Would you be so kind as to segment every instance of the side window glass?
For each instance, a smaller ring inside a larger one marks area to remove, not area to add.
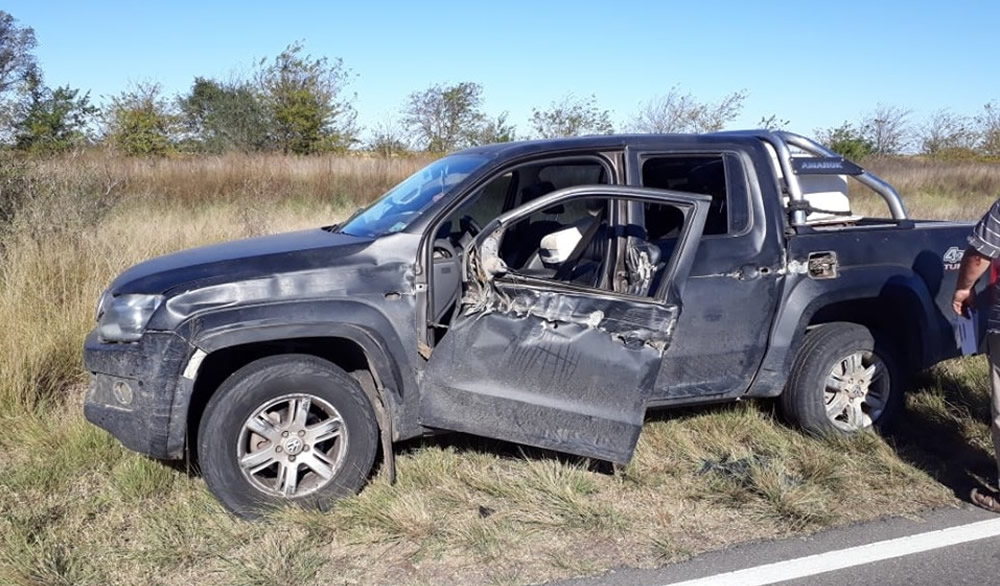
[[[492,180],[485,186],[477,197],[473,197],[465,214],[473,218],[482,227],[504,212],[504,206],[513,176],[513,172],[509,172]]]
[[[437,234],[437,238],[448,238],[457,246],[464,234],[476,232],[502,213],[507,196],[515,176],[515,172],[508,172],[492,180],[449,215],[448,219],[440,227]]]
[[[606,174],[602,165],[595,163],[583,163],[579,164],[568,164],[552,165],[542,168],[538,175],[540,181],[552,184],[555,190],[578,185],[603,184],[607,182]]]
[[[712,199],[704,228],[704,235],[727,234],[730,230],[730,226],[726,171],[723,157],[718,155],[696,155],[682,156],[675,155],[646,159],[642,165],[642,184],[647,187],[710,195]],[[679,217],[677,208],[655,204],[646,204],[644,209],[647,237],[651,240],[674,238],[679,234]]]

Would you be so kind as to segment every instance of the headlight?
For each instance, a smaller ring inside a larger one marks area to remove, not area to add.
[[[132,294],[102,299],[98,324],[98,334],[101,340],[112,342],[134,342],[140,339],[152,315],[163,300],[161,295]]]
[[[105,310],[107,302],[111,299],[111,294],[110,289],[106,289],[100,296],[98,300],[97,305],[95,309],[95,321],[100,321],[103,314]]]

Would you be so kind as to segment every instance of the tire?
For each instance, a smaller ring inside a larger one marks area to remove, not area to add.
[[[904,387],[896,351],[891,343],[857,323],[835,322],[819,326],[807,333],[796,356],[786,387],[780,397],[780,405],[787,420],[812,434],[851,434],[870,428],[883,432],[889,428],[902,409]]]
[[[325,509],[334,501],[357,493],[364,485],[372,468],[378,445],[378,426],[370,402],[357,381],[340,368],[324,360],[308,355],[288,354],[259,359],[230,375],[209,400],[200,423],[197,450],[203,476],[211,492],[232,512],[242,517],[253,518],[265,511],[291,502],[309,508]]]

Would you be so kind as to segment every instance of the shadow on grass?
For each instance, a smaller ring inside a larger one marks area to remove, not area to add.
[[[986,423],[990,421],[988,399],[971,392],[967,381],[946,370],[918,374],[911,385],[906,409],[886,437],[902,460],[924,471],[951,490],[957,498],[967,502],[971,488],[995,481],[996,465],[993,454],[972,442],[963,427],[974,422]],[[932,396],[939,392],[943,395],[943,402]],[[920,399],[935,399],[926,402]]]
[[[457,432],[442,431],[429,435],[396,442],[393,447],[395,457],[410,455],[428,447],[452,450],[458,454],[487,454],[506,459],[537,460],[547,460],[584,468],[592,472],[614,475],[614,465],[608,462],[515,443]],[[643,423],[686,418],[731,407],[733,403],[712,403],[703,405],[650,410]],[[193,478],[201,476],[201,471],[196,458],[190,453],[185,458],[178,460],[159,460],[163,465]],[[369,477],[377,476],[383,460],[382,450],[379,446],[375,465]],[[773,411],[772,401],[758,400],[760,408],[769,412]]]
[[[438,434],[406,440],[395,444],[394,452],[397,457],[413,453],[425,447],[434,447],[453,450],[457,453],[488,454],[507,459],[542,460],[556,461],[565,464],[584,468],[592,472],[609,475],[615,474],[615,465],[609,462],[514,443],[456,432],[442,432]],[[735,403],[717,403],[669,408],[662,408],[648,411],[644,420],[644,425],[652,422],[683,419],[731,408]],[[773,401],[755,399],[754,404],[763,411],[774,413]]]
[[[506,459],[539,460],[557,461],[563,464],[582,467],[590,471],[605,474],[614,474],[614,469],[611,463],[529,446],[456,432],[443,432],[439,434],[405,440],[394,445],[394,452],[396,457],[408,455],[430,446],[451,450],[460,455],[465,453],[474,454],[487,454]]]
[[[890,433],[884,435],[901,460],[925,472],[952,491],[959,500],[967,501],[970,489],[994,481],[996,465],[991,452],[970,442],[963,429],[971,420],[986,423],[990,418],[988,399],[970,389],[969,382],[947,370],[934,370],[917,375],[910,386],[909,393],[911,400]],[[611,463],[513,443],[455,432],[444,432],[399,442],[394,445],[395,457],[410,455],[428,447],[451,450],[460,455],[486,454],[506,459],[556,461],[602,474],[614,475],[615,469]],[[646,416],[645,423],[691,418],[732,408],[733,403],[712,403],[701,405],[652,410]],[[167,466],[190,476],[200,476],[197,464],[186,459],[162,462]],[[775,423],[784,425],[774,400],[756,399],[751,402],[756,409],[775,417]],[[943,405],[933,407],[919,400],[923,394],[943,394]],[[383,459],[380,447],[372,476],[378,475]]]

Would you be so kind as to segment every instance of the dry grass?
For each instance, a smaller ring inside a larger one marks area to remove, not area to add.
[[[868,162],[867,167],[894,186],[902,196],[910,216],[919,219],[952,220],[977,220],[1000,195],[1000,163],[976,162],[946,162],[914,158],[881,159]],[[859,197],[854,206],[859,213],[880,217],[888,217],[888,211],[881,199],[871,195],[865,187],[856,190]]]
[[[776,421],[768,404],[746,404],[653,416],[645,427],[634,462],[614,473],[588,462],[461,436],[414,442],[399,448],[399,482],[391,487],[379,476],[362,493],[325,514],[285,509],[265,523],[240,522],[222,512],[197,477],[125,451],[114,439],[81,419],[80,346],[91,324],[96,296],[119,271],[143,258],[204,243],[331,222],[345,212],[337,191],[354,182],[387,185],[409,172],[413,161],[392,162],[394,177],[379,175],[378,161],[222,157],[217,159],[144,162],[93,159],[48,161],[35,169],[29,206],[3,240],[0,274],[0,319],[5,326],[0,342],[0,449],[5,454],[0,484],[0,584],[520,583],[591,573],[619,565],[654,565],[746,540],[796,534],[834,525],[954,503],[954,494],[991,473],[986,375],[981,358],[943,365],[917,382],[900,433],[886,440],[868,434],[848,440],[808,438]],[[908,189],[926,196],[930,212],[953,196],[932,187],[948,169],[919,169],[899,172],[898,181],[927,175]],[[256,197],[241,188],[265,167],[281,195]],[[993,194],[972,190],[960,197],[989,202]]]
[[[1000,162],[950,162],[919,158],[889,158],[871,161],[867,164],[873,171],[891,183],[904,195],[923,193],[959,198],[965,196],[1000,195]]]
[[[424,166],[430,159],[424,155],[396,158],[336,156],[292,157],[275,154],[196,156],[150,159],[126,158],[112,155],[102,150],[92,150],[75,157],[52,159],[41,163],[38,172],[50,178],[77,177],[81,168],[95,170],[105,179],[134,199],[188,206],[234,202],[245,203],[249,198],[261,203],[311,202],[341,207],[366,204],[398,182]]]

